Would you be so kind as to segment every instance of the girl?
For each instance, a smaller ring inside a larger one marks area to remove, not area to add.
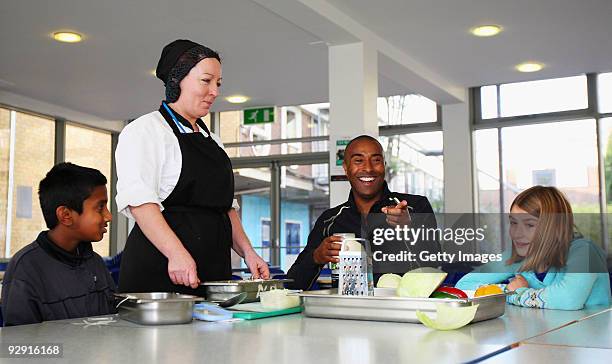
[[[553,187],[534,186],[518,195],[512,204],[510,214],[510,236],[513,242],[511,252],[504,252],[502,261],[485,264],[462,278],[456,285],[459,289],[473,290],[482,285],[491,284],[498,284],[515,276],[507,285],[500,284],[503,289],[517,293],[507,297],[507,302],[518,306],[568,310],[578,310],[590,305],[609,305],[611,300],[610,283],[604,252],[590,241],[574,234],[574,224],[572,212],[569,202],[559,190]]]

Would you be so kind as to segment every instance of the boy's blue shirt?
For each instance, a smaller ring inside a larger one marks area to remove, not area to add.
[[[516,294],[507,296],[508,303],[521,306],[553,309],[576,310],[595,305],[610,305],[611,300],[610,285],[610,278],[607,270],[605,253],[589,240],[581,238],[571,242],[566,265],[561,268],[550,267],[543,282],[538,279],[534,271],[526,271],[520,273],[529,284],[529,288],[520,288],[516,290]],[[502,255],[502,260],[498,262],[492,262],[479,267],[459,280],[455,287],[467,290],[476,290],[480,285],[493,284],[498,284],[513,277],[520,272],[521,261],[507,266],[505,262],[511,257],[511,250],[507,250]]]

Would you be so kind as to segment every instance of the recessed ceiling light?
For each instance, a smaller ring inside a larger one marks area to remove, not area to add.
[[[534,62],[525,62],[520,64],[515,67],[519,72],[536,72],[541,70],[544,66],[542,63]]]
[[[237,104],[242,103],[244,103],[249,100],[249,98],[245,96],[239,95],[232,95],[234,96],[230,96],[226,97],[226,100],[231,103]]]
[[[471,33],[476,36],[481,37],[487,37],[494,36],[496,35],[502,31],[502,27],[497,25],[482,25],[471,29]]]
[[[82,35],[74,32],[56,32],[54,33],[53,34],[53,38],[58,41],[60,42],[71,43],[76,43],[81,41],[82,39]]]

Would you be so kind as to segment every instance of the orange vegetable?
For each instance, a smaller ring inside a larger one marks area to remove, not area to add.
[[[499,286],[491,284],[492,285],[487,285],[479,287],[475,292],[474,297],[478,297],[490,295],[501,294],[503,293],[503,291]]]

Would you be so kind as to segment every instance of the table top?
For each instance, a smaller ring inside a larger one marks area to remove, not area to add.
[[[507,363],[511,364],[520,363],[577,363],[575,364],[586,363],[593,364],[604,363],[608,364],[612,355],[612,350],[591,348],[530,344],[524,344],[486,359],[481,363]]]
[[[573,324],[531,339],[526,343],[535,344],[557,345],[594,348],[612,349],[612,310],[608,310]],[[612,357],[612,351],[609,355]]]
[[[0,341],[4,343],[63,343],[64,359],[81,362],[107,362],[118,359],[133,362],[172,362],[267,363],[312,363],[323,364],[407,362],[462,362],[477,359],[506,347],[603,311],[609,307],[599,307],[578,311],[541,310],[506,306],[506,314],[502,317],[469,325],[455,331],[435,331],[418,324],[310,318],[300,314],[250,321],[208,323],[198,321],[191,324],[164,326],[142,326],[125,321],[113,316],[115,321],[104,325],[91,325],[97,321],[86,319],[51,321],[40,324],[4,328],[0,329]]]

